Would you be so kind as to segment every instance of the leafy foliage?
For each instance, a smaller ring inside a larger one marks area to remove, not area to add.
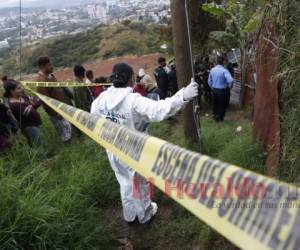
[[[300,121],[300,72],[299,68],[300,60],[300,33],[299,29],[300,23],[300,9],[298,1],[294,0],[286,1],[288,0],[280,1],[276,0],[274,4],[277,10],[273,16],[274,20],[277,24],[279,33],[279,50],[280,54],[279,61],[279,75],[281,86],[280,105],[281,113],[281,142],[282,146],[280,164],[278,174],[279,178],[288,182],[293,182],[298,184],[300,180],[300,171],[299,167],[300,163],[300,131],[299,127]]]
[[[225,22],[224,18],[220,18],[212,15],[202,9],[202,5],[208,2],[216,2],[214,3],[219,4],[223,1],[219,0],[211,1],[213,0],[189,0],[190,6],[190,15],[192,40],[193,48],[195,52],[195,55],[200,54],[204,56],[205,55],[209,54],[212,49],[215,49],[212,44],[212,41],[209,36],[210,32],[223,30],[225,27]]]
[[[222,5],[219,5],[214,2],[211,3],[203,4],[202,9],[207,12],[214,16],[219,17],[226,16],[226,15],[230,17],[230,14],[227,13],[225,9]]]
[[[258,29],[260,22],[263,16],[264,1],[260,0],[253,0],[249,1],[245,0],[240,1],[234,0],[229,0],[231,1],[226,1],[225,5],[219,5],[215,3],[209,3],[203,4],[202,9],[207,12],[216,17],[226,19],[226,27],[224,31],[216,31],[211,34],[211,38],[217,45],[220,49],[225,50],[229,50],[232,48],[249,46],[253,40],[255,31]]]

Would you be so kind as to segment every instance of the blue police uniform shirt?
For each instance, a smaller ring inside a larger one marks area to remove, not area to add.
[[[233,86],[234,80],[231,75],[229,71],[223,66],[221,65],[217,65],[211,70],[209,76],[208,83],[211,88],[217,89],[221,89],[232,88]]]

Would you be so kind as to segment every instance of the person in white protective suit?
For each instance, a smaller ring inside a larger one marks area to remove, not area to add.
[[[121,63],[114,66],[111,78],[113,85],[104,92],[92,103],[91,112],[93,114],[107,119],[135,130],[142,131],[145,123],[162,121],[173,116],[185,106],[190,101],[198,95],[198,84],[192,80],[190,84],[176,93],[173,97],[158,101],[154,101],[132,91],[134,71],[131,66],[125,63]],[[142,224],[147,223],[156,214],[158,209],[157,204],[151,201],[150,193],[150,185],[145,179],[107,150],[108,157],[112,168],[119,183],[123,210],[123,215],[126,222],[133,222],[137,219]],[[137,188],[138,196],[134,193],[134,188]]]

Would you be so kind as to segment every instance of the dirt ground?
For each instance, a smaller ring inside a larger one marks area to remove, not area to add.
[[[111,224],[113,229],[112,236],[114,243],[114,248],[121,250],[146,249],[159,249],[174,248],[178,242],[169,242],[166,240],[157,240],[154,245],[153,240],[149,240],[145,234],[150,234],[156,230],[163,225],[168,223],[172,214],[173,210],[172,206],[164,204],[160,204],[158,212],[154,219],[150,224],[144,225],[137,223],[130,225],[125,222],[123,218],[122,211],[122,207],[110,207],[105,209],[104,212],[107,215],[104,217],[108,218],[107,224]]]
[[[103,61],[84,64],[85,70],[93,70],[95,78],[102,76],[106,77],[110,76],[114,64],[121,62],[126,62],[133,66],[136,75],[140,68],[144,68],[148,74],[152,76],[157,64],[157,60],[160,54],[149,54],[151,55],[135,56],[130,56],[115,58]],[[72,68],[68,68],[55,71],[55,75],[59,81],[73,80],[73,72]]]

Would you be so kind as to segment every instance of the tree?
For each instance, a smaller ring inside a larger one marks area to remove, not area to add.
[[[186,17],[185,8],[185,1],[181,0],[171,0],[172,21],[172,25],[175,56],[178,82],[180,87],[184,87],[191,80],[192,74],[191,60],[190,59],[192,55],[190,53],[188,39],[188,34]],[[197,129],[195,123],[193,119],[194,115],[193,107],[192,103],[189,103],[184,111],[184,129],[185,135],[187,140],[193,141],[197,140]]]
[[[226,26],[224,31],[217,31],[211,32],[210,36],[214,40],[219,43],[220,47],[226,49],[230,49],[238,45],[244,47],[248,45],[252,42],[260,22],[263,13],[261,4],[264,1],[260,0],[231,0],[227,1],[225,5],[219,5],[215,3],[203,4],[202,9],[207,12],[216,17],[226,20]]]
[[[199,54],[204,55],[209,53],[211,49],[211,41],[209,36],[210,32],[215,31],[221,30],[225,29],[225,21],[222,19],[214,16],[203,10],[202,7],[203,3],[212,2],[211,0],[207,1],[208,0],[189,0],[191,29],[192,39],[194,54]],[[214,2],[221,3],[221,0]]]

